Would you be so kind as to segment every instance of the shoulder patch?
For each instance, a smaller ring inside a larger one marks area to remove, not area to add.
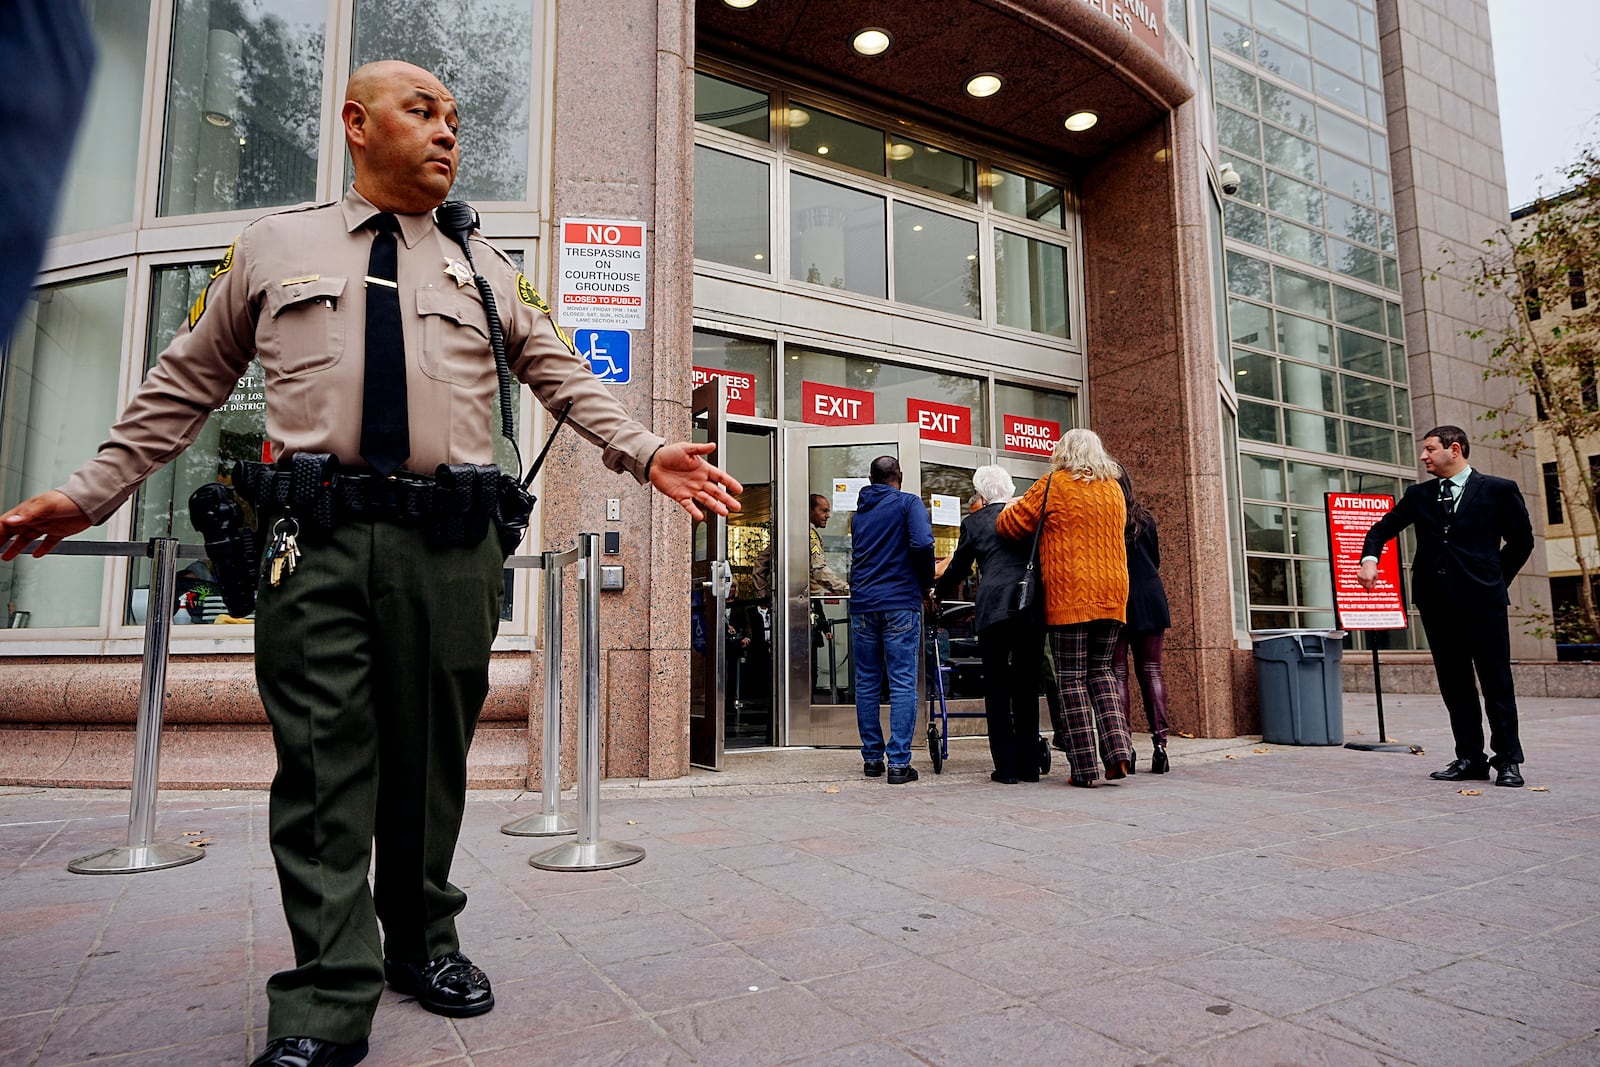
[[[523,303],[547,315],[551,313],[549,305],[533,288],[524,274],[520,272],[517,275],[517,287],[518,295]]]
[[[214,279],[230,270],[233,264],[235,247],[237,243],[237,238],[227,249],[223,258],[212,271],[210,277]]]
[[[208,288],[202,290],[190,308],[188,315],[188,326],[192,331],[197,324],[206,309],[206,301]]]
[[[228,247],[222,260],[211,270],[206,286],[197,297],[189,310],[188,317],[188,326],[192,331],[200,320],[207,307],[207,298],[211,283],[224,274],[231,270],[234,262],[235,248],[238,242],[238,238]]]

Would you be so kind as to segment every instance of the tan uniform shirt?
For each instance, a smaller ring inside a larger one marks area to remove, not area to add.
[[[61,489],[96,523],[103,521],[151,474],[182,452],[199,434],[211,412],[224,403],[254,356],[264,369],[266,429],[275,458],[304,451],[334,453],[346,467],[358,467],[364,368],[365,282],[373,232],[364,226],[378,210],[352,189],[339,203],[278,212],[249,224],[229,251],[178,333],[141,385],[95,457],[72,475]],[[411,455],[403,468],[430,476],[441,463],[491,463],[498,429],[497,382],[484,305],[464,266],[463,251],[425,215],[399,215],[398,283],[406,353]],[[512,375],[531,386],[545,407],[556,411],[573,399],[568,425],[602,449],[605,466],[645,482],[647,463],[664,440],[630,417],[551,321],[548,307],[508,259],[475,234],[472,255],[495,295]],[[455,263],[465,285],[446,271]]]

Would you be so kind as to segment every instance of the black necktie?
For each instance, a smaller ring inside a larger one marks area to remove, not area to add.
[[[1446,514],[1453,514],[1455,503],[1453,492],[1453,482],[1448,479],[1441,479],[1440,486],[1440,502]]]
[[[397,284],[397,241],[398,221],[393,214],[381,213],[369,221],[368,226],[376,231],[371,248],[366,286],[365,362],[360,453],[378,474],[389,476],[410,456],[405,353]]]

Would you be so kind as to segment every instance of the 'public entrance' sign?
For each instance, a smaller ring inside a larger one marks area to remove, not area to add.
[[[1003,446],[1005,450],[1043,456],[1050,456],[1061,434],[1059,422],[1031,417],[1002,414]]]
[[[590,328],[632,330],[646,327],[645,297],[646,263],[645,225],[641,222],[618,220],[562,219],[559,255],[556,321],[567,330]]]
[[[1386,547],[1378,560],[1378,582],[1370,592],[1356,582],[1362,544],[1369,529],[1394,506],[1390,495],[1330,492],[1325,494],[1334,598],[1340,626],[1348,630],[1379,630],[1404,629],[1408,624],[1400,586],[1400,566],[1397,547]]]

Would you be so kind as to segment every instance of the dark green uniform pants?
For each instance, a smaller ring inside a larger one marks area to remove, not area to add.
[[[447,880],[464,810],[467,752],[487,690],[489,657],[503,599],[502,562],[494,532],[475,548],[430,549],[421,530],[389,524],[346,521],[325,540],[302,540],[300,566],[275,589],[263,580],[256,616],[256,670],[259,690],[273,728],[278,764],[270,799],[270,838],[297,966],[268,980],[268,1039],[301,1035],[348,1043],[366,1036],[383,987],[382,958],[421,963],[459,948],[454,921],[467,897]],[[374,889],[367,882],[375,844]]]

